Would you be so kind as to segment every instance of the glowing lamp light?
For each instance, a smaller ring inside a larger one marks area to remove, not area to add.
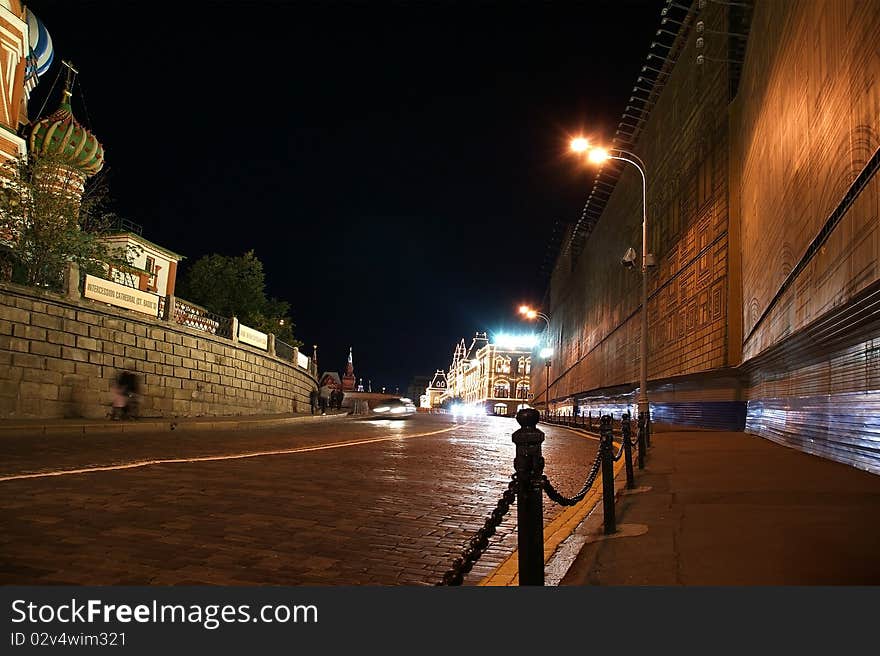
[[[524,315],[528,314],[531,310],[528,306],[524,305],[521,305],[518,310],[520,314],[524,314]]]
[[[590,149],[590,145],[587,139],[582,137],[578,137],[571,140],[570,144],[571,150],[578,153],[582,153]]]
[[[541,358],[549,358],[553,353],[553,349],[549,347],[546,347],[542,349],[541,350],[539,354]]]
[[[593,163],[601,163],[607,161],[610,157],[610,156],[607,150],[602,148],[594,148],[590,150],[588,156],[588,160]]]
[[[532,349],[537,343],[539,338],[535,335],[514,335],[500,334],[495,336],[493,343],[499,347],[507,349]]]
[[[525,316],[530,319],[533,319],[537,317],[537,312],[534,310],[529,310],[529,311],[525,313]]]

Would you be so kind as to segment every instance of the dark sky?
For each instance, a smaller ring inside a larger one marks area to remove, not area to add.
[[[448,366],[455,343],[477,330],[523,332],[533,329],[516,318],[520,302],[540,303],[547,286],[539,273],[555,219],[573,223],[580,215],[592,174],[566,154],[568,136],[581,131],[611,138],[658,25],[663,0],[592,0],[588,2],[204,2],[164,2],[35,0],[28,4],[52,34],[56,59],[35,92],[29,110],[34,118],[64,58],[80,71],[73,112],[104,144],[111,196],[118,214],[143,225],[146,238],[187,257],[182,268],[206,254],[239,255],[252,248],[265,266],[268,294],[290,301],[297,335],[308,347],[317,342],[320,369],[342,370],[352,345],[356,374],[378,386],[406,388],[411,378]],[[60,95],[60,81],[45,109],[54,111]]]

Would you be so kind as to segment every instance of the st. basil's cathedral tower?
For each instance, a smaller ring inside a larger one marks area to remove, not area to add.
[[[59,109],[34,124],[29,141],[30,152],[38,166],[42,163],[45,168],[36,170],[52,191],[66,196],[76,202],[82,197],[86,179],[100,171],[104,164],[104,151],[97,138],[77,122],[72,112],[71,101],[73,83],[76,72],[69,63],[63,62],[67,69],[67,78]]]

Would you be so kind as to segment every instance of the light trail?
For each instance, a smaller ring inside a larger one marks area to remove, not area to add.
[[[311,446],[277,450],[185,458],[154,459],[113,465],[11,475],[0,477],[0,482],[28,479],[40,478],[132,469],[155,465],[170,464],[181,464],[242,459],[270,456],[285,455],[333,449],[387,441],[413,438],[434,435],[450,431],[460,427],[460,425],[454,425],[447,428],[433,431],[408,435],[398,435],[345,441]]]

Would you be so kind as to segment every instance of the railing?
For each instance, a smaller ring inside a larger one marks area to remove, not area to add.
[[[280,340],[276,336],[275,341],[275,352],[276,356],[286,361],[293,362],[295,350],[294,347]]]
[[[215,314],[202,307],[188,301],[179,298],[175,298],[173,313],[170,319],[181,325],[222,337],[232,338],[232,319]],[[164,316],[166,312],[165,304],[163,301],[159,316]]]
[[[614,478],[613,472],[614,462],[625,458],[626,488],[635,488],[635,480],[632,459],[632,448],[638,449],[639,469],[644,468],[649,420],[647,416],[639,418],[638,437],[633,440],[631,418],[627,412],[619,419],[620,435],[618,439],[620,446],[615,452],[612,416],[602,415],[598,422],[600,441],[596,457],[588,470],[584,484],[574,496],[566,497],[557,490],[543,472],[544,462],[541,445],[545,434],[536,428],[540,417],[536,409],[524,409],[517,412],[516,418],[521,428],[513,433],[512,440],[517,445],[513,473],[506,489],[486,519],[484,525],[468,542],[438,585],[461,585],[465,577],[488,547],[489,540],[515,500],[517,504],[517,541],[519,572],[519,585],[544,585],[544,562],[542,493],[546,493],[550,500],[564,506],[575,505],[584,499],[601,473],[604,532],[610,534],[616,533]],[[592,426],[592,415],[586,418],[568,415],[564,417],[552,417],[550,422],[584,430],[581,420],[587,419]]]

